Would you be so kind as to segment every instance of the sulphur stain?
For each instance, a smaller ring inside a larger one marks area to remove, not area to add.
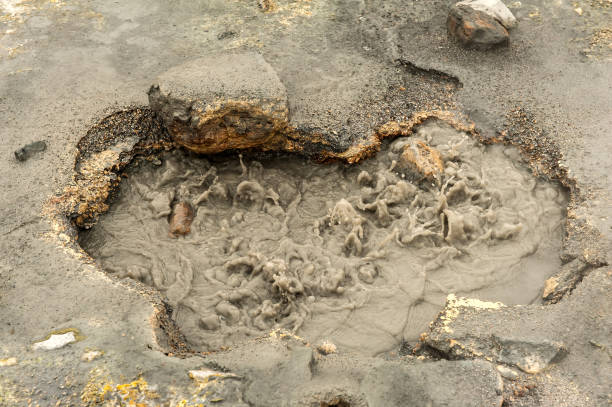
[[[90,371],[89,379],[81,394],[81,400],[83,405],[88,406],[116,406],[117,404],[123,406],[146,407],[152,405],[152,402],[160,398],[159,394],[151,389],[149,385],[145,379],[141,377],[133,381],[125,383],[114,383],[106,370],[99,368],[95,368]]]

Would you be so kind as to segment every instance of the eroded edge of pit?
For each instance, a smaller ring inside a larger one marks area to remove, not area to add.
[[[383,139],[411,135],[415,127],[429,120],[440,120],[457,129],[468,133],[485,144],[502,143],[515,145],[526,156],[535,176],[543,175],[558,181],[569,190],[570,197],[562,254],[563,268],[545,283],[544,298],[547,303],[555,303],[572,291],[588,272],[605,264],[603,254],[594,249],[599,236],[597,231],[575,214],[584,198],[576,181],[570,177],[568,169],[561,166],[562,156],[557,146],[539,130],[530,127],[526,112],[517,109],[509,114],[505,128],[493,137],[484,137],[464,118],[450,111],[418,112],[408,122],[387,122],[368,137],[342,151],[333,148],[332,142],[319,134],[311,135],[304,133],[297,138],[295,128],[291,133],[291,143],[275,143],[272,148],[258,146],[249,150],[259,151],[272,150],[296,153],[318,162],[337,160],[352,164],[372,156],[379,150]],[[45,215],[50,219],[54,230],[64,246],[68,247],[83,261],[95,266],[99,272],[104,273],[78,244],[78,229],[91,227],[102,213],[106,212],[122,177],[122,172],[136,156],[150,157],[159,151],[182,147],[170,135],[161,117],[148,107],[131,107],[108,115],[91,128],[78,144],[73,180],[61,193],[49,199],[44,208]],[[156,310],[154,329],[158,344],[166,353],[187,354],[191,351],[170,316],[172,310],[158,291],[135,281],[119,280],[120,284],[135,288],[152,302]],[[299,139],[309,141],[299,144]]]

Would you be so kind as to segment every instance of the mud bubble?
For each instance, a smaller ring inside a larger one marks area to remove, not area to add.
[[[163,292],[173,310],[172,316],[191,346],[201,351],[212,350],[265,334],[275,328],[286,328],[314,343],[328,340],[342,349],[373,355],[399,348],[401,342],[414,342],[444,305],[448,293],[510,304],[527,304],[539,300],[544,280],[559,269],[567,196],[559,185],[533,176],[515,148],[501,145],[482,145],[468,135],[432,121],[419,127],[413,136],[392,140],[373,158],[356,165],[313,163],[296,155],[284,155],[259,159],[234,155],[200,157],[176,150],[161,154],[158,162],[141,159],[131,165],[109,210],[92,229],[80,232],[79,243],[106,271],[121,278],[134,278]],[[420,155],[430,160],[425,171],[406,164],[406,158]]]

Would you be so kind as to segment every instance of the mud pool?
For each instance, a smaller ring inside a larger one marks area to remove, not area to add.
[[[443,306],[448,293],[510,304],[526,304],[539,301],[544,279],[558,270],[567,197],[559,185],[534,177],[515,148],[498,145],[485,146],[452,128],[431,122],[420,127],[413,137],[397,139],[385,145],[375,157],[353,167],[339,163],[318,165],[297,156],[280,156],[259,161],[249,156],[198,157],[176,150],[152,159],[139,159],[132,164],[110,209],[92,229],[80,232],[80,244],[106,271],[121,278],[133,278],[159,289],[167,298],[178,326],[194,349],[211,350],[264,334],[274,328],[286,328],[314,343],[330,341],[342,349],[374,355],[397,348],[402,341],[414,342]],[[427,176],[403,164],[402,155],[414,145],[416,139],[440,153],[440,173]]]

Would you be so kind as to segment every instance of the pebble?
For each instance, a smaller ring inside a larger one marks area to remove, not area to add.
[[[211,379],[218,378],[224,379],[225,378],[236,378],[240,377],[234,374],[216,371],[208,369],[202,369],[200,370],[191,370],[187,373],[191,379],[197,382],[206,382]]]
[[[181,235],[185,235],[190,233],[190,226],[193,220],[194,216],[194,212],[192,208],[188,203],[184,202],[178,202],[174,207],[172,215],[170,219],[170,235],[174,237]]]
[[[9,357],[11,358],[0,359],[0,367],[6,367],[13,366],[17,364],[17,359],[14,357]]]
[[[58,349],[76,341],[76,338],[74,332],[68,332],[63,334],[54,334],[50,335],[49,339],[39,342],[34,343],[33,348],[35,350],[53,350]]]
[[[497,364],[496,369],[500,374],[503,377],[510,380],[514,380],[518,379],[519,375],[515,370],[506,366],[502,365],[498,365]]]
[[[444,164],[440,152],[426,144],[423,140],[412,140],[404,146],[398,165],[398,169],[402,170],[406,170],[411,173],[411,178],[425,179],[431,182],[440,180],[444,170]]]
[[[94,350],[90,350],[92,351],[87,351],[81,355],[81,360],[85,362],[90,362],[101,357],[103,355],[103,351]]]
[[[32,143],[28,144],[14,152],[15,156],[18,161],[25,161],[36,153],[40,152],[45,151],[47,146],[45,141],[37,141]]]
[[[317,347],[318,352],[324,355],[328,355],[333,354],[337,352],[337,348],[336,345],[328,341],[324,341],[323,343],[318,346]]]

